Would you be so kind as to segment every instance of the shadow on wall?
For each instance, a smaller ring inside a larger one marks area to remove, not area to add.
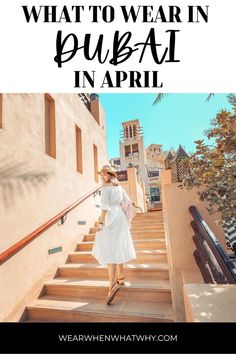
[[[236,289],[235,285],[229,284],[189,284],[185,286],[185,291],[188,295],[188,299],[191,305],[192,311],[195,317],[190,320],[198,322],[236,322],[236,306],[235,301]]]
[[[16,195],[23,197],[25,196],[34,190],[34,192],[40,189],[43,184],[45,186],[53,172],[40,171],[40,168],[31,164],[28,162],[13,162],[6,158],[1,160],[0,161],[0,199],[4,207],[10,207],[14,203]]]

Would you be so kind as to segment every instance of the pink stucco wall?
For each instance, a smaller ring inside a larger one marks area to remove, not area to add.
[[[93,143],[97,146],[99,168],[107,162],[105,120],[99,104],[100,126],[76,94],[51,94],[55,101],[56,133],[56,160],[45,154],[44,131],[45,127],[44,112],[44,94],[3,94],[3,125],[0,131],[0,141],[1,145],[0,154],[0,213],[1,217],[0,230],[0,253],[5,250],[94,188],[99,185],[94,178]],[[88,231],[98,217],[100,210],[95,204],[99,204],[99,196],[90,198],[68,215],[66,223],[62,226],[54,225],[13,257],[0,266],[0,281],[1,285],[0,300],[0,321],[4,321],[30,291],[30,290],[44,275],[50,269],[61,262],[65,262],[66,254],[75,244],[76,240],[81,238],[83,234]],[[76,168],[75,124],[82,130],[83,174],[77,173]],[[48,254],[48,249],[62,245],[64,251],[52,255]],[[86,221],[86,225],[78,225],[78,221]]]

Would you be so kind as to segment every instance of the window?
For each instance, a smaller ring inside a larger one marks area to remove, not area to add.
[[[151,201],[153,202],[156,201],[160,201],[160,192],[159,188],[153,187],[151,187],[150,190]]]
[[[83,173],[82,156],[82,137],[81,130],[77,125],[76,128],[76,163],[77,171],[82,174]]]
[[[53,98],[48,94],[45,94],[45,152],[50,156],[54,158],[56,158],[56,140],[55,121],[55,102]]]
[[[134,156],[138,156],[139,154],[139,149],[138,144],[132,144],[132,152]]]
[[[113,160],[113,164],[119,166],[120,166],[120,160]]]
[[[95,182],[99,183],[97,182],[99,182],[98,177],[98,155],[97,146],[95,145],[93,145],[93,149],[94,161],[94,174]]]
[[[125,145],[125,157],[131,156],[131,146],[129,145]]]
[[[148,171],[148,177],[159,177],[159,171]]]

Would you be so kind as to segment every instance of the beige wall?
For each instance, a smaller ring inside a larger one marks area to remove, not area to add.
[[[163,170],[161,174],[161,181],[162,185],[172,184],[171,174],[171,170]]]
[[[100,127],[78,96],[74,94],[51,94],[55,100],[56,114],[56,160],[45,154],[44,137],[45,124],[44,119],[44,94],[3,94],[3,128],[0,132],[1,147],[0,154],[0,196],[1,200],[0,211],[1,218],[0,229],[0,252],[5,250],[94,188],[99,185],[94,179],[93,144],[98,147],[98,162],[99,168],[107,162],[104,117],[100,105],[97,104],[102,123]],[[0,320],[3,321],[39,280],[49,269],[60,262],[64,262],[67,252],[83,234],[88,231],[100,214],[100,210],[96,206],[99,202],[98,197],[90,198],[68,215],[66,223],[60,227],[55,225],[6,262],[0,266],[0,281],[1,285],[0,300]],[[83,174],[77,173],[76,168],[75,135],[75,124],[82,130]],[[63,252],[48,255],[48,249],[58,246],[63,246]],[[79,220],[86,221],[86,226],[78,225]]]
[[[180,183],[175,183],[163,184],[169,180],[168,176],[170,170],[168,170],[163,172],[162,176],[163,186],[163,199],[165,211],[166,221],[168,224],[168,234],[170,238],[170,242],[171,254],[174,255],[172,260],[174,269],[191,269],[195,267],[195,260],[192,254],[195,249],[195,246],[192,239],[194,232],[190,224],[192,217],[188,209],[192,205],[196,206],[203,218],[218,238],[225,248],[225,243],[224,232],[217,224],[217,220],[219,220],[219,215],[217,214],[209,215],[206,209],[206,204],[199,200],[196,187],[188,191],[184,190],[179,187]]]
[[[200,201],[196,189],[185,191],[178,187],[180,183],[171,184],[170,170],[167,170],[162,173],[162,187],[163,207],[166,237],[167,241],[168,255],[171,272],[171,278],[173,290],[174,302],[177,302],[175,310],[179,308],[184,312],[183,297],[183,283],[199,283],[203,282],[200,271],[195,261],[193,254],[195,247],[194,243],[192,239],[194,232],[190,224],[192,217],[188,209],[190,205],[195,205],[209,226],[219,239],[224,246],[225,244],[223,231],[216,223],[216,221],[219,217],[219,215],[210,216],[205,208],[205,203]]]

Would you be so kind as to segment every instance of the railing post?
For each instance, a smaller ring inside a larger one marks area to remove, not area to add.
[[[214,281],[219,284],[225,283],[234,284],[236,283],[236,267],[233,261],[225,251],[219,241],[216,237],[212,231],[203,219],[201,215],[195,206],[190,206],[189,210],[194,220],[194,223],[191,223],[195,233],[195,235],[193,238],[198,251],[198,255],[201,255],[203,252],[207,258],[209,266],[211,267],[211,271],[214,277]]]

